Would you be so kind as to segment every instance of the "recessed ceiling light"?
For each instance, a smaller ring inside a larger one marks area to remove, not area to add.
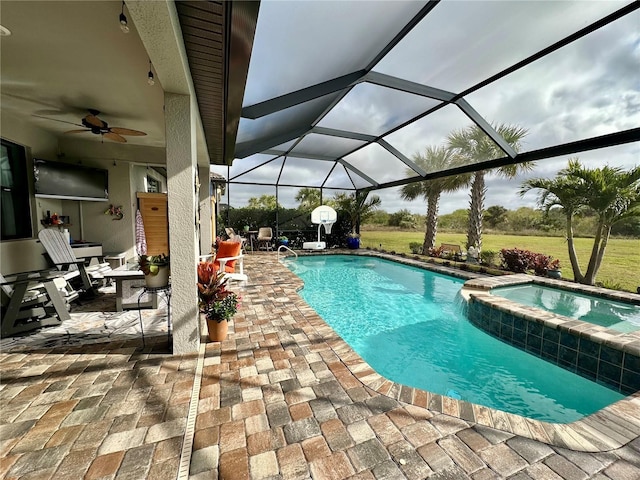
[[[0,36],[9,36],[11,35],[11,31],[7,28],[1,25],[0,26]]]

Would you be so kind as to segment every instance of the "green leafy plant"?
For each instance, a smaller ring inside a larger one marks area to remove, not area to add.
[[[210,320],[214,320],[218,322],[227,321],[236,313],[239,305],[239,297],[233,292],[226,289],[228,278],[223,272],[218,272],[215,267],[213,262],[200,262],[198,266],[198,281],[197,285],[199,298],[199,308],[201,312],[205,313],[206,318]]]
[[[169,266],[170,262],[169,256],[164,254],[156,255],[140,255],[138,258],[138,265],[140,270],[146,275],[157,275],[160,269],[160,267]]]
[[[489,266],[494,265],[494,264],[497,254],[495,251],[489,250],[485,250],[480,252],[480,260],[483,265],[485,265]]]
[[[409,246],[411,253],[416,254],[421,254],[422,252],[422,244],[418,242],[411,242],[409,245]]]

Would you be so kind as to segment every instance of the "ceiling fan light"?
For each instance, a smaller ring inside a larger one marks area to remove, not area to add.
[[[122,2],[122,8],[120,16],[119,14],[119,19],[120,27],[123,33],[129,33],[129,30],[127,18],[124,12],[125,3],[124,0]]]
[[[129,28],[127,22],[127,17],[123,14],[125,13],[121,13],[119,17],[120,23],[120,27],[123,33],[129,33]]]

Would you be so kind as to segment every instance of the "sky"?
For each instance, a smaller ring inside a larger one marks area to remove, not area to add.
[[[640,13],[636,11],[465,97],[466,101],[490,123],[517,125],[527,130],[520,151],[529,151],[640,126]],[[609,1],[569,2],[483,2],[443,1],[372,69],[376,72],[457,93],[629,3]],[[363,68],[423,4],[418,2],[295,2],[266,1],[261,6],[243,106],[247,106]],[[236,152],[247,142],[286,133],[300,123],[318,121],[318,126],[379,136],[439,102],[371,83],[359,83],[326,116],[321,113],[338,98],[334,94],[254,120],[241,119]],[[281,172],[282,159],[251,171],[252,167],[273,157],[259,154],[235,160],[229,173],[225,167],[212,167],[215,172],[232,177],[249,170],[237,180],[267,183],[281,175],[281,183],[315,185],[330,172],[331,162],[288,158]],[[429,146],[445,145],[448,133],[472,124],[458,107],[450,105],[382,138],[409,159]],[[513,209],[522,206],[535,206],[536,196],[532,191],[522,198],[516,193],[525,178],[551,177],[567,165],[568,156],[537,161],[532,171],[510,180],[489,173],[485,206],[500,205]],[[407,167],[379,145],[370,145],[342,158],[379,183],[405,178]],[[635,143],[575,154],[587,167],[614,166],[626,169],[640,165],[640,144]],[[293,150],[318,155],[342,155],[360,145],[357,141],[314,134],[306,136]],[[425,200],[403,201],[397,188],[375,191],[382,199],[381,208],[391,213],[402,209],[425,214]],[[244,206],[250,197],[276,193],[273,187],[230,185],[232,206]],[[468,189],[442,196],[439,213],[444,214],[468,206]],[[297,188],[278,188],[278,197],[284,207],[294,207]],[[338,187],[347,184],[340,167],[333,171],[328,184]],[[355,176],[358,188],[368,184],[366,180]],[[289,142],[275,149],[287,150],[294,142]]]

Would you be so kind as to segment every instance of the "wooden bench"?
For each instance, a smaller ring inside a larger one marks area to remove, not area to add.
[[[442,243],[440,247],[442,254],[447,254],[452,255],[455,261],[459,261],[463,254],[463,252],[460,245],[456,244],[452,244]]]

